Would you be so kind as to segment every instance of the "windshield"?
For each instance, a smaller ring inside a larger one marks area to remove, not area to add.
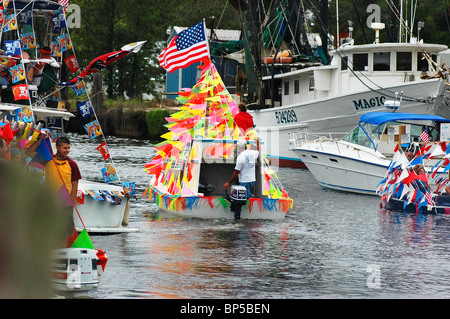
[[[375,143],[377,139],[377,126],[370,124],[362,123],[361,126],[358,126],[342,139],[345,141],[363,146],[368,147],[375,149]],[[364,131],[363,128],[361,128],[364,127]]]
[[[404,140],[406,144],[413,142],[422,142],[421,135],[426,128],[430,141],[439,141],[440,138],[438,129],[431,123],[426,124],[424,123],[411,124],[411,123],[388,122],[379,127],[375,125],[366,123],[362,123],[343,138],[344,141],[371,148],[376,149],[380,138],[377,134],[384,135],[382,134],[388,135],[388,128],[393,127],[397,127],[401,125],[406,127],[405,131],[406,135],[402,140]],[[397,130],[393,130],[394,134],[399,134]]]

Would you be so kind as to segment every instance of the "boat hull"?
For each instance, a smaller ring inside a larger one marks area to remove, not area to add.
[[[135,231],[137,229],[128,228],[129,208],[129,197],[122,197],[121,203],[117,205],[110,203],[105,200],[97,201],[88,195],[84,195],[84,204],[77,204],[73,212],[73,218],[76,230],[81,231],[84,227],[90,233],[118,233]],[[83,180],[79,180],[78,190],[85,193],[89,190],[97,190],[95,191],[105,190],[111,192],[122,192],[123,188],[120,186]]]
[[[379,184],[385,175],[391,160],[379,158],[369,153],[362,152],[356,153],[354,148],[347,148],[343,145],[339,148],[341,154],[337,151],[337,144],[334,142],[323,142],[323,151],[315,150],[313,148],[319,148],[319,145],[312,143],[307,143],[302,147],[294,148],[294,152],[302,159],[308,169],[320,185],[325,188],[370,195],[377,195],[376,191]],[[352,156],[345,154],[345,150],[352,152]],[[354,158],[355,154],[360,157]],[[332,149],[336,149],[333,153]]]
[[[220,208],[190,209],[179,211],[175,211],[160,207],[160,211],[164,213],[179,217],[188,218],[213,219],[226,219],[235,220],[234,212],[229,209]],[[252,210],[247,207],[242,207],[240,219],[245,220],[283,220],[287,214],[284,211],[280,210],[271,211],[264,209],[261,210],[257,209]]]
[[[271,160],[271,165],[282,167],[294,167],[305,168],[298,162],[301,162],[291,149],[289,132],[300,129],[306,129],[311,133],[317,134],[330,133],[335,137],[339,138],[357,126],[361,115],[365,113],[381,111],[386,111],[385,100],[393,99],[379,91],[367,90],[351,94],[295,103],[279,107],[248,111],[253,117],[259,135],[264,137],[265,142],[264,151]],[[425,81],[419,81],[386,87],[384,92],[389,91],[404,92],[404,96],[420,99],[417,103],[403,100],[399,112],[422,114],[433,114],[442,116],[450,119],[450,108],[440,103],[441,99],[436,99],[436,103],[427,102],[427,98],[438,96],[442,85],[442,80],[434,79]]]
[[[191,197],[175,196],[171,196],[159,191],[151,186],[143,195],[151,202],[155,202],[161,212],[175,216],[187,218],[216,219],[235,219],[234,213],[231,209],[231,203],[223,198],[219,197],[189,196]],[[245,219],[283,220],[288,212],[292,207],[293,201],[290,199],[251,198],[241,208],[240,219]]]
[[[392,198],[389,200],[384,208],[389,211],[399,211],[403,212],[417,214],[415,213],[428,214],[443,214],[447,215],[450,214],[450,196],[438,196],[437,200],[439,203],[439,198],[443,198],[448,197],[445,203],[434,205],[423,205],[419,210],[418,205],[410,203],[408,205],[407,201],[394,198]]]

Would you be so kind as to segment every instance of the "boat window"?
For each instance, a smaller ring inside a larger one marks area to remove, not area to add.
[[[411,137],[411,141],[416,142],[422,142],[422,140],[420,136],[425,129],[425,127],[427,128],[427,132],[429,136],[429,140],[432,141],[439,141],[440,137],[439,131],[434,127],[432,126],[425,125],[411,124],[411,128],[410,133]]]
[[[425,72],[429,70],[429,64],[427,59],[425,58],[423,53],[422,52],[418,52],[417,63],[417,70],[423,72]],[[433,54],[431,55],[430,55],[432,60],[435,62],[437,61],[437,55]]]
[[[314,77],[309,77],[309,91],[313,91],[315,87],[315,81]]]
[[[289,95],[289,81],[285,81],[287,82],[284,82],[284,95]]]
[[[397,52],[396,57],[396,70],[399,71],[411,71],[412,69],[412,52]]]
[[[368,54],[366,53],[362,53],[364,54],[353,54],[353,70],[358,71],[367,71],[368,67]]]
[[[390,71],[390,52],[375,52],[373,55],[373,70],[376,71]]]
[[[374,147],[372,142],[369,138],[368,136],[360,126],[358,126],[343,138],[343,140],[352,143],[364,146],[373,148]]]
[[[295,80],[294,83],[294,94],[299,94],[299,80]]]
[[[344,57],[342,57],[341,60],[341,70],[347,70],[348,68],[348,57],[346,56]]]

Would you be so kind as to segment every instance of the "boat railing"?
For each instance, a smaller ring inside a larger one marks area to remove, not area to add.
[[[344,152],[340,150],[343,148],[347,149],[352,146],[347,142],[343,141],[341,137],[336,137],[337,135],[342,136],[347,133],[335,133],[331,134],[329,133],[325,134],[308,132],[308,129],[299,129],[289,133],[290,137],[290,141],[291,149],[301,146],[306,143],[317,143],[320,147],[323,152],[327,150],[323,147],[323,143],[326,142],[330,145],[330,142],[335,144],[338,154],[342,155]],[[351,148],[357,153],[359,159],[361,158],[361,154],[366,154],[370,156],[374,156],[373,149],[367,150],[362,147],[355,147],[356,145]],[[385,156],[382,154],[383,158]]]
[[[291,148],[298,147],[305,143],[309,142],[318,141],[322,142],[323,141],[339,141],[341,137],[348,133],[322,133],[318,132],[312,133],[305,129],[297,129],[289,132],[289,141]]]

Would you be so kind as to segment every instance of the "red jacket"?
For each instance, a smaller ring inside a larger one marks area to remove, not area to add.
[[[239,127],[243,134],[245,134],[246,131],[254,126],[253,119],[252,115],[246,112],[240,112],[234,116],[234,120],[236,125]]]

